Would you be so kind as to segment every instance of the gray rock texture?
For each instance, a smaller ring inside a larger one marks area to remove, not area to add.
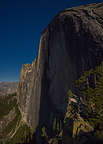
[[[39,48],[38,56],[32,64],[23,65],[23,67],[21,71],[21,75],[18,87],[19,104],[24,118],[29,124],[34,129],[38,127],[38,130],[44,123],[49,129],[52,125],[52,120],[54,116],[58,113],[58,118],[63,119],[65,111],[66,103],[65,99],[67,95],[68,89],[73,89],[72,83],[77,79],[78,79],[83,72],[100,64],[103,59],[103,3],[97,3],[99,4],[94,4],[67,9],[59,13],[52,21],[42,33],[40,41]]]

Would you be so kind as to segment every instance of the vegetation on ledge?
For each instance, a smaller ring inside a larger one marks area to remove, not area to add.
[[[103,61],[99,67],[98,65],[95,69],[91,69],[83,73],[79,79],[75,82],[74,87],[74,91],[73,93],[70,89],[68,92],[67,105],[67,110],[64,119],[63,123],[63,127],[60,128],[60,124],[54,117],[53,125],[53,129],[54,135],[48,135],[47,130],[48,129],[44,126],[42,129],[42,139],[44,140],[42,143],[59,144],[63,143],[66,144],[70,143],[71,144],[73,143],[80,144],[83,142],[83,144],[89,144],[93,143],[95,144],[97,143],[102,144],[103,142]]]

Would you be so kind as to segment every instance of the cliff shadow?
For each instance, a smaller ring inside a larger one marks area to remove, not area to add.
[[[42,142],[42,138],[41,136],[43,132],[42,133],[42,128],[45,127],[47,135],[48,135],[48,138],[54,135],[60,131],[63,127],[63,122],[66,111],[61,111],[61,109],[60,109],[55,105],[53,103],[49,94],[50,79],[48,77],[48,70],[47,65],[49,64],[45,63],[44,68],[43,75],[41,83],[41,91],[40,104],[39,117],[38,126],[36,130],[35,136],[36,138],[36,142],[37,144],[41,144]],[[67,105],[67,101],[65,99],[65,104],[64,109],[66,110]]]

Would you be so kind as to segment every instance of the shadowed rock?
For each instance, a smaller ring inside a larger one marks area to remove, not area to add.
[[[24,118],[29,124],[29,125],[35,129],[38,125],[38,136],[39,138],[41,128],[44,123],[49,130],[52,126],[51,121],[52,117],[54,117],[56,111],[61,114],[61,119],[63,119],[65,112],[66,107],[66,103],[65,99],[67,94],[68,89],[73,89],[72,83],[79,78],[81,74],[85,71],[95,67],[95,66],[100,64],[103,59],[103,3],[98,3],[100,4],[95,4],[77,7],[65,10],[59,13],[52,21],[42,33],[40,41],[39,48],[38,56],[32,65],[27,65],[22,67],[21,76],[18,87],[19,104]]]

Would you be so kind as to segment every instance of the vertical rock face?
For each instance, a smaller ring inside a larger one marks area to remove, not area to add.
[[[24,64],[21,71],[20,80],[18,86],[18,94],[19,98],[18,99],[20,108],[22,113],[22,118],[23,116],[24,121],[28,122],[28,123],[31,127],[35,129],[36,128],[39,121],[39,115],[40,105],[40,101],[42,86],[42,82],[45,66],[45,61],[46,51],[45,49],[47,48],[46,44],[47,40],[43,40],[45,39],[45,34],[41,36],[40,44],[39,47],[39,51],[37,59],[31,64]]]
[[[27,121],[28,109],[29,104],[30,100],[31,90],[32,84],[33,72],[32,70],[34,66],[34,64],[24,64],[21,71],[20,79],[18,87],[19,99],[18,98],[19,102],[19,103],[22,113],[22,114],[24,121]]]
[[[93,68],[100,63],[103,59],[103,3],[99,4],[94,4],[86,6],[83,6],[65,10],[58,14],[43,32],[40,40],[38,58],[30,65],[24,65],[21,71],[21,75],[20,80],[18,86],[19,104],[24,118],[34,129],[38,126],[41,127],[44,123],[49,129],[52,125],[52,120],[54,116],[58,115],[59,119],[63,119],[65,111],[66,104],[65,100],[67,93],[68,89],[73,89],[72,83],[86,70]]]

